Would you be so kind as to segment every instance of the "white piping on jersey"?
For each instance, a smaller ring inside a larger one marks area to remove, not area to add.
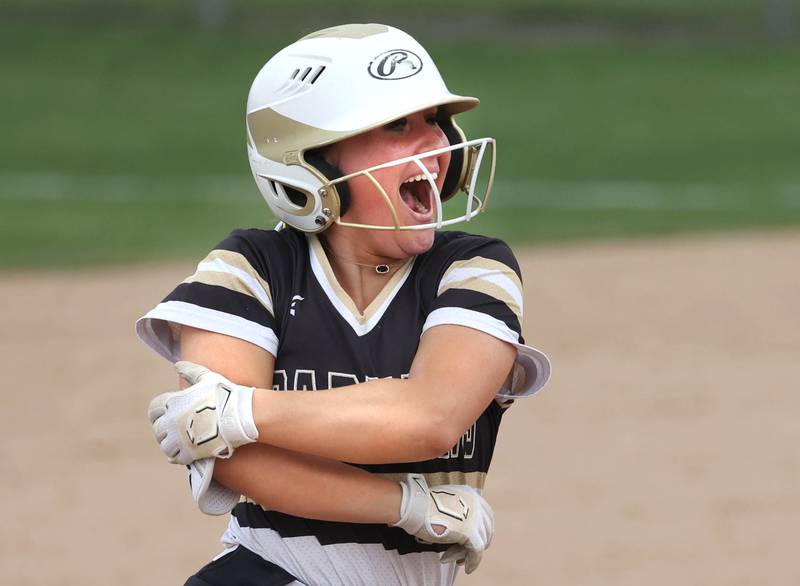
[[[423,333],[433,327],[441,325],[459,325],[482,331],[501,340],[515,344],[519,344],[519,335],[507,326],[503,321],[483,313],[463,308],[447,307],[434,310],[427,317],[422,329]]]
[[[469,287],[459,287],[463,284],[468,284],[468,282],[478,280],[490,282],[505,291],[515,302],[521,311],[523,307],[523,296],[517,284],[500,270],[480,267],[465,267],[455,268],[447,272],[440,282],[436,296],[440,295],[445,291],[451,288],[464,288],[469,289]]]
[[[309,243],[309,254],[312,271],[321,287],[337,311],[352,328],[358,336],[366,335],[376,326],[409,276],[415,260],[414,257],[403,267],[393,275],[384,288],[363,313],[358,311],[353,301],[337,281],[322,247],[317,237],[313,235],[308,235]]]
[[[198,264],[196,274],[203,272],[218,272],[232,275],[248,285],[253,294],[265,307],[274,318],[274,312],[273,303],[270,295],[256,279],[244,270],[229,264],[218,258],[213,260],[207,260],[203,261]]]
[[[547,357],[538,350],[520,343],[520,336],[502,321],[486,314],[463,308],[446,307],[435,310],[429,314],[423,326],[423,333],[433,327],[441,325],[460,325],[484,332],[501,340],[515,345],[517,351],[516,364],[526,370],[534,367],[537,375],[526,377],[521,387],[516,382],[517,373],[515,366],[514,377],[515,381],[512,385],[513,393],[505,388],[499,389],[496,397],[500,403],[509,399],[515,399],[533,395],[544,387],[550,376],[550,366]]]
[[[173,339],[166,327],[159,333],[153,326],[152,320],[162,320],[220,333],[248,341],[262,348],[274,356],[277,356],[278,340],[273,330],[267,327],[234,315],[180,301],[169,301],[161,303],[137,321],[136,328],[138,337],[159,354],[173,362],[180,360],[178,341]]]

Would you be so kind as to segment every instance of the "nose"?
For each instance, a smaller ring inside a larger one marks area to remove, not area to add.
[[[423,124],[419,126],[418,140],[420,141],[420,150],[417,152],[423,152],[442,148],[448,146],[449,143],[444,133],[438,125],[433,125],[424,120],[423,119]]]

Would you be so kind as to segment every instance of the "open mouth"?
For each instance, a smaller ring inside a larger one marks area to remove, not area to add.
[[[428,219],[432,206],[432,189],[427,177],[423,174],[419,174],[404,181],[400,186],[400,194],[403,201],[417,219]],[[438,177],[438,173],[434,171],[431,175],[435,181]]]

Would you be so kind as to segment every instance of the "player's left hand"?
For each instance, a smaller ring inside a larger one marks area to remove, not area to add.
[[[394,526],[400,527],[423,542],[455,544],[442,554],[441,563],[455,562],[464,565],[467,573],[474,571],[479,565],[484,550],[489,547],[494,533],[494,516],[490,505],[474,488],[464,485],[444,485],[429,487],[423,475],[411,473],[400,484],[403,492],[400,513],[401,519]]]
[[[176,363],[177,373],[193,385],[183,390],[161,394],[153,399],[149,405],[148,414],[154,433],[162,451],[172,463],[187,465],[196,460],[212,457],[229,458],[236,447],[257,441],[258,433],[253,420],[252,409],[253,388],[238,385],[200,365],[182,361]]]

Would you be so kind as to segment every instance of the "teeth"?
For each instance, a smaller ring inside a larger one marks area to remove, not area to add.
[[[404,181],[403,183],[407,183],[425,180],[427,180],[427,178],[424,174],[420,174],[415,176],[414,176]],[[434,172],[430,174],[434,180],[438,179],[438,172]]]

